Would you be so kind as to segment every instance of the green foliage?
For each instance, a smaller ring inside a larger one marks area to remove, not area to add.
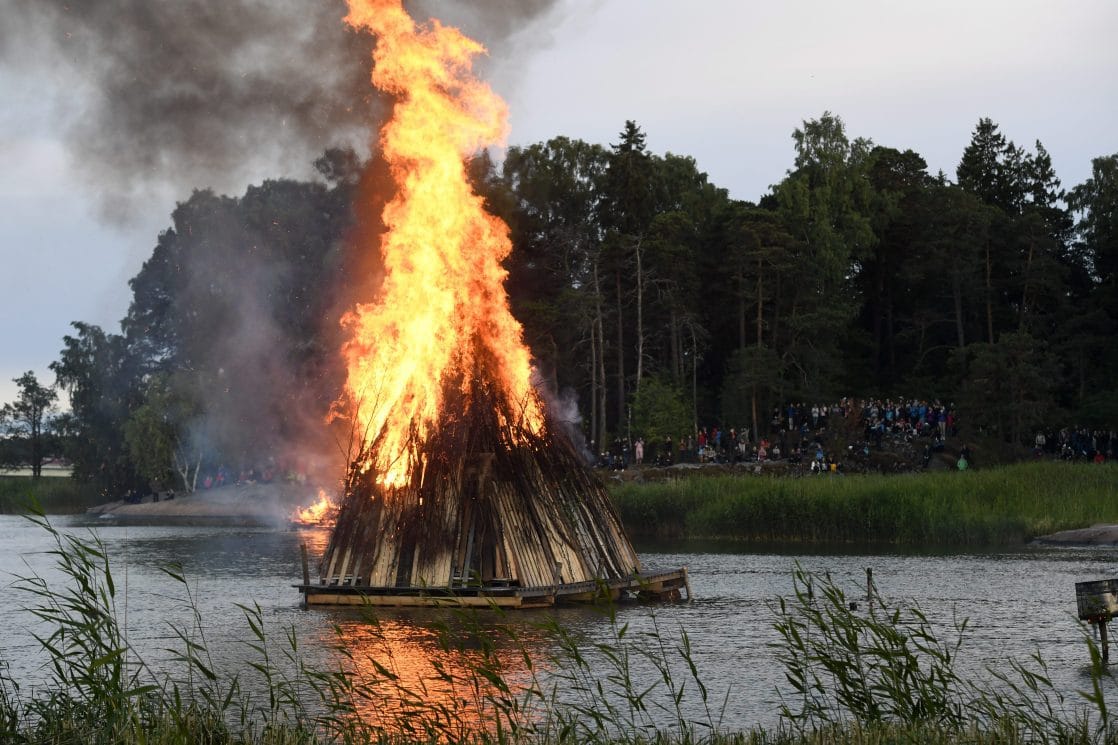
[[[847,338],[851,323],[858,311],[859,299],[852,283],[851,267],[868,254],[876,239],[864,210],[869,197],[864,176],[870,144],[864,140],[849,141],[842,119],[826,111],[819,120],[809,120],[793,133],[797,154],[794,171],[774,190],[779,213],[789,232],[806,249],[795,270],[799,280],[790,289],[796,310],[787,321],[792,335],[787,353],[795,391],[814,398],[833,394],[843,371],[842,341]]]
[[[0,476],[0,514],[18,514],[25,513],[32,509],[32,505],[49,514],[67,514],[84,512],[88,508],[105,501],[104,495],[91,485],[71,478],[53,477],[43,478],[35,480],[24,476]]]
[[[898,475],[866,475],[777,478],[737,476],[699,476],[660,483],[627,484],[610,487],[626,530],[635,535],[673,535],[698,538],[721,538],[764,542],[877,544],[919,546],[967,546],[1018,545],[1035,536],[1102,522],[1118,522],[1118,488],[1113,465],[1073,464],[1040,462],[958,473],[938,471]]]
[[[1036,427],[1049,419],[1053,391],[1059,372],[1057,362],[1048,352],[1045,345],[1025,332],[1004,334],[996,344],[975,344],[967,348],[969,360],[959,404],[965,418],[979,429],[985,428],[1012,443],[1025,444]]]
[[[130,456],[139,475],[146,480],[154,490],[160,490],[172,482],[172,458],[174,431],[171,425],[161,414],[158,408],[158,399],[149,397],[147,401],[135,410],[125,424],[124,433]]]
[[[1088,180],[1073,189],[1069,196],[1069,203],[1081,215],[1078,230],[1096,276],[1104,283],[1113,287],[1118,280],[1118,153],[1092,160],[1092,175]]]
[[[977,196],[985,203],[1001,210],[1007,214],[1013,214],[1019,210],[1024,198],[1023,174],[1020,167],[1024,154],[999,131],[998,125],[988,118],[981,118],[977,124],[970,143],[964,151],[957,170],[958,183],[961,188]]]
[[[882,147],[848,133],[841,117],[827,111],[792,132],[792,168],[756,205],[731,199],[687,155],[651,152],[643,128],[628,120],[611,146],[560,137],[511,150],[499,168],[484,154],[469,163],[470,177],[489,208],[508,222],[514,249],[506,262],[510,300],[541,373],[557,389],[575,391],[592,440],[626,431],[631,408],[655,408],[644,391],[650,377],[686,394],[690,423],[672,436],[713,424],[759,428],[772,405],[891,394],[965,402],[964,420],[1012,442],[1028,436],[1034,425],[1068,426],[1068,412],[1086,411],[1094,426],[1118,430],[1118,421],[1087,404],[1110,399],[1118,388],[1118,346],[1107,343],[1118,330],[1118,155],[1094,159],[1091,178],[1065,192],[1042,143],[1029,152],[1006,138],[991,119],[979,120],[951,183],[910,149]],[[118,335],[78,322],[53,367],[74,408],[58,426],[78,477],[112,494],[166,479],[167,439],[192,452],[173,468],[187,485],[204,457],[233,465],[263,460],[295,441],[300,451],[334,452],[329,432],[305,424],[320,419],[341,388],[339,314],[375,296],[379,267],[369,251],[383,228],[374,218],[355,225],[350,205],[356,192],[383,199],[389,179],[382,161],[361,162],[352,151],[329,150],[314,165],[327,184],[269,180],[235,197],[199,191],[177,207],[140,272],[131,281],[132,303]],[[190,401],[196,416],[164,419],[151,380],[164,375],[170,396]],[[996,394],[987,398],[979,381],[997,382]]]
[[[13,466],[29,462],[34,479],[40,477],[51,423],[50,419],[58,395],[54,387],[41,386],[32,370],[13,380],[19,391],[16,401],[7,403],[0,407],[0,434],[6,435],[5,440],[6,447],[0,449],[0,466]]]
[[[778,599],[775,625],[782,639],[776,651],[793,692],[782,704],[782,716],[800,736],[854,725],[872,731],[883,725],[921,734],[912,742],[1111,742],[1111,724],[1103,681],[1110,676],[1093,641],[1084,633],[1092,659],[1092,691],[1083,693],[1093,706],[1091,712],[1068,709],[1064,693],[1052,685],[1043,659],[1036,655],[1027,663],[1011,659],[999,668],[987,670],[993,682],[980,683],[962,678],[957,670],[968,622],[956,618],[946,640],[919,607],[890,606],[870,585],[866,612],[830,578],[796,569],[791,597]]]
[[[749,422],[753,432],[758,432],[759,423],[754,415],[753,402],[760,396],[758,408],[762,414],[769,410],[767,404],[774,399],[782,375],[782,362],[774,351],[762,345],[742,348],[731,357],[729,369],[723,383],[721,395],[721,407],[724,423],[737,428]]]
[[[124,435],[124,426],[132,410],[140,402],[143,371],[123,336],[106,333],[97,326],[74,322],[75,334],[63,337],[64,346],[60,358],[51,365],[60,386],[69,393],[71,414],[67,421],[64,438],[66,455],[73,464],[75,479],[95,484],[100,489],[115,496],[136,485],[135,467],[130,461]]]
[[[676,442],[681,434],[691,432],[693,428],[691,408],[681,390],[659,377],[648,377],[642,384],[641,388],[634,397],[633,410],[633,437],[642,437],[647,441],[659,441],[670,436]]]

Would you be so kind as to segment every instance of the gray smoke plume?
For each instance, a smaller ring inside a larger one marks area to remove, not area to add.
[[[125,327],[135,335],[159,318],[162,299],[169,298],[190,315],[195,346],[179,351],[187,368],[209,371],[212,377],[193,394],[204,409],[194,434],[223,453],[229,470],[299,460],[302,469],[315,470],[316,461],[339,471],[337,447],[323,423],[331,398],[340,391],[338,315],[358,299],[368,301],[378,273],[376,207],[365,208],[365,223],[346,228],[347,205],[320,188],[274,181],[244,189],[268,177],[313,178],[312,164],[328,148],[352,148],[362,161],[390,103],[370,86],[372,38],[344,26],[345,0],[0,0],[0,89],[32,87],[53,112],[52,123],[105,215],[119,221],[169,199],[181,200],[169,229],[133,282],[134,300]],[[540,30],[558,0],[424,0],[407,4],[417,20],[435,17],[479,40],[491,51],[483,75],[515,70],[514,57],[540,41]],[[350,181],[364,204],[383,204],[392,185],[375,167],[354,177],[342,167],[322,171],[329,181]]]
[[[373,39],[349,30],[342,21],[347,9],[341,0],[0,0],[0,59],[5,75],[30,76],[52,107],[74,158],[110,216],[121,218],[153,187],[170,187],[177,198],[196,186],[235,192],[262,176],[309,176],[312,160],[330,146],[349,146],[364,153],[387,104],[369,85]],[[435,16],[485,43],[496,60],[553,7],[557,0],[425,0],[408,4],[417,19]]]

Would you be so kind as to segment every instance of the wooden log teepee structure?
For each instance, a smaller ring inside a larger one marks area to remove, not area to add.
[[[628,590],[652,596],[677,596],[686,579],[681,571],[646,577],[605,489],[566,436],[550,426],[540,435],[518,428],[514,412],[502,410],[502,401],[485,382],[475,382],[467,394],[458,393],[456,411],[421,447],[415,473],[405,487],[388,488],[378,483],[374,471],[361,469],[366,457],[353,459],[338,520],[322,561],[318,582],[302,587],[310,604],[363,603],[410,605],[450,602],[458,604],[549,605],[561,598],[586,599],[607,592],[615,596]]]

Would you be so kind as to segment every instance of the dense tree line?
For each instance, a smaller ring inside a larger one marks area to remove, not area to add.
[[[1091,179],[1066,194],[1040,141],[1030,152],[1009,142],[990,119],[980,120],[954,175],[930,174],[920,155],[849,138],[840,118],[827,113],[794,131],[795,160],[785,178],[755,204],[736,201],[711,183],[690,158],[648,153],[638,125],[630,121],[609,149],[563,138],[510,151],[501,169],[489,169],[484,188],[495,210],[509,221],[516,245],[511,284],[516,310],[538,355],[554,367],[557,380],[578,390],[591,437],[601,442],[618,433],[677,434],[693,431],[695,423],[757,430],[772,406],[788,400],[829,401],[845,395],[906,395],[957,401],[968,424],[1019,444],[1037,423],[1054,419],[1112,426],[1118,419],[1115,351],[1103,342],[1116,326],[1118,155],[1095,159]],[[646,390],[659,402],[672,395],[687,420],[668,423],[647,404]]]
[[[841,119],[827,112],[793,132],[794,160],[784,179],[755,203],[733,200],[686,156],[650,153],[639,125],[630,121],[608,147],[562,137],[509,151],[499,165],[483,154],[471,164],[475,181],[491,210],[508,221],[515,249],[508,263],[510,297],[541,369],[555,390],[574,392],[588,439],[603,443],[617,436],[678,436],[704,426],[758,430],[773,407],[788,401],[831,401],[843,396],[913,396],[955,402],[965,424],[1012,443],[1031,442],[1032,428],[1044,421],[1113,427],[1118,420],[1118,353],[1108,341],[1118,324],[1118,155],[1096,158],[1088,181],[1065,192],[1043,145],[1019,148],[989,119],[980,120],[953,176],[930,174],[920,154],[849,137]],[[330,151],[317,163],[326,183],[266,182],[236,199],[199,191],[179,207],[131,287],[134,299],[118,334],[77,322],[53,368],[73,407],[64,423],[78,475],[113,488],[138,484],[191,485],[201,469],[259,459],[322,428],[322,417],[340,388],[338,318],[349,302],[376,290],[376,254],[352,248],[375,243],[377,226],[355,221],[351,204],[386,198],[381,165],[358,163],[352,153]]]

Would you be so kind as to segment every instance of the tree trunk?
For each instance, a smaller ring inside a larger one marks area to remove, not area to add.
[[[598,353],[597,320],[595,316],[590,323],[590,363],[589,367],[590,387],[590,423],[589,438],[592,444],[591,451],[596,457],[597,453],[597,446],[599,414],[598,403]]]
[[[620,270],[616,270],[615,275],[615,280],[617,311],[617,424],[619,433],[625,418],[626,399],[623,331],[623,300]]]
[[[33,413],[32,418],[30,434],[32,479],[37,480],[41,477],[43,454],[41,426],[35,419],[35,415]]]
[[[679,386],[682,382],[682,368],[681,357],[679,319],[677,310],[673,301],[670,309],[669,326],[670,362],[672,373],[673,383]]]
[[[197,485],[197,481],[203,456],[201,448],[199,448],[198,454],[193,469],[193,473],[191,478],[190,491],[192,493],[196,491]]]
[[[986,314],[988,337],[988,341],[991,345],[995,342],[993,320],[993,300],[992,277],[992,263],[989,239],[986,243],[985,259],[986,297]]]
[[[600,453],[604,440],[607,427],[606,404],[606,384],[604,330],[604,322],[598,263],[595,261],[593,267],[593,286],[595,309],[595,316],[593,322],[596,326],[596,337],[598,342],[597,369],[591,372],[597,379],[597,409],[598,415],[597,430],[594,434],[598,447],[595,457]]]
[[[763,279],[761,262],[758,258],[758,270],[756,286],[756,294],[757,298],[756,309],[756,317],[755,321],[756,325],[756,342],[757,346],[762,346],[763,318]],[[745,349],[743,332],[743,342],[740,348]]]
[[[962,284],[960,275],[957,268],[952,273],[952,287],[955,315],[957,338],[957,346],[961,351],[965,346],[965,330],[963,312]]]
[[[1030,237],[1028,253],[1024,272],[1022,294],[1020,303],[1019,320],[1019,330],[1024,330],[1026,317],[1027,303],[1031,269],[1031,265],[1033,261],[1035,245],[1035,238]]]
[[[744,272],[739,271],[737,278],[738,290],[738,320],[739,340],[738,349],[744,349],[747,344],[746,334],[747,324],[747,303]]]
[[[781,275],[778,271],[774,279],[775,284],[773,296],[774,300],[772,307],[772,321],[770,326],[769,345],[774,352],[778,349],[779,341],[780,300],[782,295],[782,286]]]
[[[890,291],[890,295],[886,310],[886,334],[888,354],[888,364],[890,379],[896,374],[896,352],[894,320],[894,309]]]
[[[758,412],[758,405],[757,386],[755,381],[751,385],[751,423],[753,436],[756,437],[756,435],[759,431]]]
[[[875,296],[873,311],[874,356],[873,369],[875,381],[880,382],[880,377],[882,365],[882,357],[884,314],[883,302],[885,281],[885,273],[884,262],[879,262],[875,276]]]
[[[636,375],[634,391],[639,393],[643,373],[644,341],[643,318],[643,287],[642,248],[641,239],[637,238],[634,250],[636,261],[636,300],[637,304],[636,313]]]
[[[694,434],[698,432],[697,403],[697,362],[698,356],[697,345],[697,341],[693,325],[690,326],[693,350],[692,360],[693,364],[692,375],[692,413],[693,421],[692,426]]]

